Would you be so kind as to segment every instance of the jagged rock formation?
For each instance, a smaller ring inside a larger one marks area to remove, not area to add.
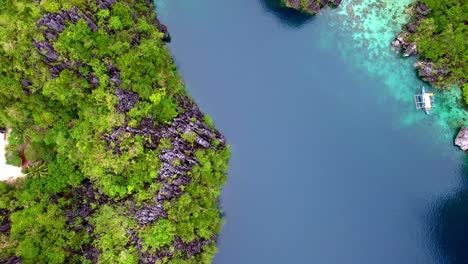
[[[171,37],[167,28],[164,24],[161,23],[157,17],[156,16],[154,22],[159,31],[164,34],[164,37],[161,39],[165,42],[169,42],[171,41]]]
[[[139,96],[136,93],[119,88],[116,91],[116,95],[118,96],[119,100],[119,102],[117,106],[117,111],[124,113],[130,111],[138,100]]]
[[[64,213],[67,219],[67,221],[70,225],[74,223],[77,218],[81,219],[80,224],[72,227],[72,230],[76,232],[83,230],[90,235],[94,228],[86,219],[95,212],[94,206],[109,203],[109,198],[98,191],[93,187],[91,182],[87,180],[88,181],[83,182],[80,187],[73,188],[69,194],[72,198],[72,202]],[[84,257],[92,261],[92,263],[96,263],[99,256],[99,250],[95,248],[92,244],[85,244],[79,252],[74,252],[77,254],[83,254]],[[58,197],[54,198],[58,200]]]
[[[416,43],[411,42],[407,41],[408,36],[409,38],[409,33],[405,31],[406,32],[401,32],[397,35],[396,39],[392,42],[392,46],[394,47],[397,52],[402,52],[403,56],[407,57],[414,54],[417,54],[417,47]]]
[[[425,81],[426,81],[432,84],[436,82],[442,77],[442,78],[446,78],[448,76],[448,72],[446,67],[442,67],[442,68],[437,66],[433,63],[429,61],[419,61],[414,64],[414,66],[418,71],[419,76]]]
[[[415,42],[410,41],[411,35],[417,33],[418,27],[420,25],[421,21],[427,18],[431,11],[432,10],[423,3],[419,2],[416,5],[407,10],[407,11],[413,15],[413,20],[406,25],[404,30],[397,35],[395,39],[392,43],[394,50],[400,53],[405,57],[413,56],[418,54],[417,45]],[[423,80],[433,84],[442,78],[446,78],[448,73],[447,67],[443,67],[437,66],[433,63],[429,61],[419,61],[414,64],[414,67],[418,70],[419,75]]]
[[[408,11],[413,14],[415,18],[411,22],[406,25],[406,29],[401,32],[397,35],[395,40],[392,42],[392,46],[394,47],[397,52],[402,52],[405,57],[417,54],[417,47],[416,43],[409,41],[408,39],[410,35],[416,33],[418,27],[422,20],[427,18],[427,16],[432,10],[424,4],[419,2],[415,7]]]
[[[341,0],[281,0],[284,5],[290,8],[292,8],[305,13],[312,14],[318,13],[321,9],[328,5],[336,7],[337,6],[341,3]]]
[[[462,127],[456,137],[454,142],[456,146],[460,147],[463,151],[467,151],[468,149],[468,127]]]
[[[48,14],[44,16],[36,23],[39,28],[45,28],[44,33],[44,37],[49,40],[56,40],[58,36],[66,27],[66,22],[77,23],[81,17],[82,18],[85,19],[88,25],[93,31],[97,31],[98,27],[94,21],[88,16],[84,13],[79,11],[77,7],[73,7],[70,11],[66,11],[62,10],[55,14]]]

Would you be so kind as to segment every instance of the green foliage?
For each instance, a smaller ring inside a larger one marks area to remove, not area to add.
[[[96,216],[91,219],[91,222],[95,228],[94,232],[99,238],[95,241],[95,245],[102,253],[99,259],[99,263],[119,263],[123,264],[138,263],[137,251],[133,247],[127,248],[125,247],[129,240],[129,235],[126,231],[130,228],[134,228],[136,224],[134,220],[132,220],[125,216],[125,211],[122,207],[113,208],[107,205],[103,205],[96,214]]]
[[[44,85],[43,94],[53,100],[56,100],[63,104],[63,105],[72,103],[76,100],[84,99],[85,93],[89,92],[89,85],[87,81],[79,77],[75,74],[69,70],[65,70],[60,73],[59,77],[52,80]]]
[[[185,194],[167,201],[165,205],[169,217],[146,226],[138,225],[133,217],[135,207],[153,203],[163,184],[157,175],[162,165],[159,156],[162,151],[173,147],[170,138],[157,139],[147,135],[139,136],[119,128],[131,126],[137,128],[143,118],[152,118],[155,126],[171,124],[174,118],[183,111],[176,98],[186,98],[184,86],[171,57],[154,22],[155,14],[145,0],[117,1],[110,10],[99,10],[95,1],[81,0],[62,1],[58,0],[37,1],[19,0],[15,1],[0,1],[0,73],[0,126],[10,128],[7,156],[10,163],[21,165],[21,155],[25,155],[32,165],[24,171],[27,176],[12,185],[0,184],[0,209],[7,210],[11,220],[11,235],[0,235],[0,258],[15,255],[22,257],[22,263],[91,263],[81,255],[86,247],[92,245],[99,250],[99,263],[139,263],[140,253],[131,240],[129,229],[141,236],[145,250],[153,253],[162,248],[171,250],[175,258],[164,263],[210,263],[216,249],[214,243],[206,246],[201,254],[185,259],[183,252],[173,252],[172,243],[176,235],[188,242],[199,237],[211,239],[220,231],[221,223],[218,207],[218,198],[221,186],[225,181],[228,149],[198,151],[194,158],[200,161],[191,174],[192,180],[189,186],[183,187]],[[83,17],[76,23],[66,22],[64,30],[56,38],[48,39],[42,34],[46,28],[37,28],[37,22],[45,13],[66,10],[76,7],[99,27],[93,31]],[[138,100],[130,111],[123,113],[115,110],[120,101],[115,91],[118,87],[138,94]],[[54,62],[44,60],[45,52],[39,53],[32,43],[48,41],[60,57]],[[83,185],[83,181],[90,182],[96,193],[95,201],[89,202],[87,196],[77,198],[76,189]],[[118,68],[120,84],[111,78],[110,66]],[[204,122],[214,129],[211,119],[205,115]],[[95,228],[89,233],[82,227],[88,224]],[[185,139],[194,143],[194,135],[184,135]],[[85,216],[69,217],[87,209]],[[176,160],[172,166],[182,166],[181,160]],[[55,78],[51,78],[51,69],[55,69]],[[154,143],[155,148],[149,147],[145,143]],[[84,204],[86,208],[74,208]]]
[[[309,0],[300,0],[300,9],[304,11],[307,11],[308,9]]]
[[[188,131],[190,132],[185,132],[182,136],[183,139],[189,143],[192,143],[190,144],[194,145],[194,143],[197,137],[197,134],[192,131]]]
[[[215,129],[214,122],[212,118],[208,115],[204,115],[203,120],[206,125],[208,125],[211,129]]]
[[[141,231],[139,235],[143,242],[143,250],[145,251],[149,249],[152,250],[156,250],[171,243],[172,243],[175,233],[175,228],[169,220],[165,219],[161,219],[154,224],[146,227]]]
[[[91,31],[84,19],[80,19],[78,23],[69,25],[60,35],[58,40],[54,45],[60,53],[64,55],[73,61],[79,61],[87,63],[91,60],[93,55],[92,48],[94,45],[95,39],[97,34]]]
[[[466,104],[468,105],[468,83],[465,83],[463,86],[462,90],[463,92],[463,96]]]
[[[6,156],[6,162],[8,165],[17,166],[17,167],[21,166],[22,161],[21,157],[20,157],[18,152],[9,152]]]
[[[152,202],[157,193],[161,187],[162,184],[158,183],[152,183],[154,184],[150,184],[150,185],[146,191],[142,191],[135,193],[134,200],[137,206],[141,206],[144,202]],[[154,175],[149,175],[153,178],[155,178],[157,174],[156,171],[149,173]]]
[[[124,27],[119,17],[118,16],[114,16],[109,19],[109,28],[115,30],[119,30],[124,28]]]
[[[185,241],[190,241],[197,237],[208,239],[219,232],[222,224],[218,208],[217,199],[221,191],[221,186],[226,182],[227,161],[229,158],[229,149],[225,149],[217,151],[212,149],[206,150],[198,150],[195,155],[200,164],[194,167],[191,175],[192,179],[191,183],[186,189],[187,192],[181,196],[178,200],[168,205],[168,211],[169,219],[176,223],[176,234]]]
[[[446,68],[448,72],[447,77],[436,82],[435,85],[441,87],[449,87],[454,84],[461,85],[466,82],[466,76],[468,76],[468,51],[466,47],[466,41],[468,38],[468,2],[461,0],[420,0],[433,10],[429,15],[428,19],[422,20],[417,32],[412,38],[417,43],[419,55],[421,59],[426,59],[436,64],[437,68]]]
[[[163,87],[156,92],[151,94],[148,101],[141,101],[132,108],[128,114],[129,117],[134,118],[139,121],[144,117],[152,116],[154,119],[160,123],[169,123],[178,114],[177,109],[177,105],[171,97],[169,96]]]
[[[74,232],[70,232],[65,230],[66,221],[59,206],[60,205],[39,203],[11,214],[10,218],[12,223],[11,230],[11,239],[18,240],[18,245],[14,253],[22,258],[23,263],[63,263],[67,255],[66,250],[68,241],[74,236]]]
[[[111,21],[114,18],[118,18],[121,25],[121,27],[126,29],[130,27],[134,24],[132,16],[129,7],[122,2],[118,2],[112,6],[112,13],[113,17],[109,20]],[[111,23],[110,21],[109,24]]]

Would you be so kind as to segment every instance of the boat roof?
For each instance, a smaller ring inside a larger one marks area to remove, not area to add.
[[[422,95],[424,96],[423,97],[424,105],[426,108],[430,108],[431,106],[431,94],[426,93]]]

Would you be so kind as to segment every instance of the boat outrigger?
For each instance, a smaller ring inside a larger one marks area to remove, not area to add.
[[[422,109],[427,113],[425,114],[429,114],[434,105],[434,95],[435,94],[426,92],[425,88],[423,87],[422,86],[421,93],[422,94],[418,94],[414,95],[414,98],[417,111],[418,110]]]

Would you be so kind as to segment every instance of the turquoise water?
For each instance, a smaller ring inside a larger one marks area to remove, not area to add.
[[[226,222],[219,239],[219,252],[213,262],[221,264],[304,263],[459,263],[468,259],[463,238],[468,236],[463,221],[466,217],[466,186],[463,176],[466,172],[464,156],[452,143],[454,130],[450,129],[466,114],[462,111],[454,122],[447,113],[458,103],[438,93],[436,112],[430,116],[415,111],[412,99],[416,87],[422,85],[412,67],[413,59],[402,59],[391,51],[390,42],[407,18],[403,13],[407,1],[376,6],[370,1],[344,1],[341,8],[327,10],[312,18],[289,11],[277,9],[269,0],[239,0],[235,1],[203,0],[197,1],[158,1],[159,16],[171,31],[172,42],[169,46],[189,91],[204,111],[212,116],[217,126],[226,136],[233,150],[228,182],[224,188],[221,200]],[[359,19],[350,17],[346,8],[350,2]],[[365,6],[369,9],[367,16],[363,16]]]
[[[385,96],[390,96],[401,103],[400,107],[404,107],[407,113],[403,115],[401,122],[406,125],[413,125],[429,119],[433,125],[431,130],[437,130],[436,134],[446,143],[453,139],[454,130],[467,123],[468,117],[468,112],[461,107],[461,94],[460,89],[454,87],[448,91],[440,93],[433,89],[437,94],[437,106],[434,110],[433,117],[429,118],[413,110],[414,104],[412,95],[416,92],[417,87],[429,85],[419,80],[412,64],[415,62],[415,58],[409,58],[403,59],[391,49],[390,44],[395,36],[410,18],[408,7],[413,0],[384,1],[366,0],[346,0],[335,10],[324,13],[331,22],[331,26],[342,34],[348,34],[353,39],[338,46],[343,57],[350,61],[361,70],[373,77],[381,79],[387,90]],[[381,104],[386,104],[385,99]]]

